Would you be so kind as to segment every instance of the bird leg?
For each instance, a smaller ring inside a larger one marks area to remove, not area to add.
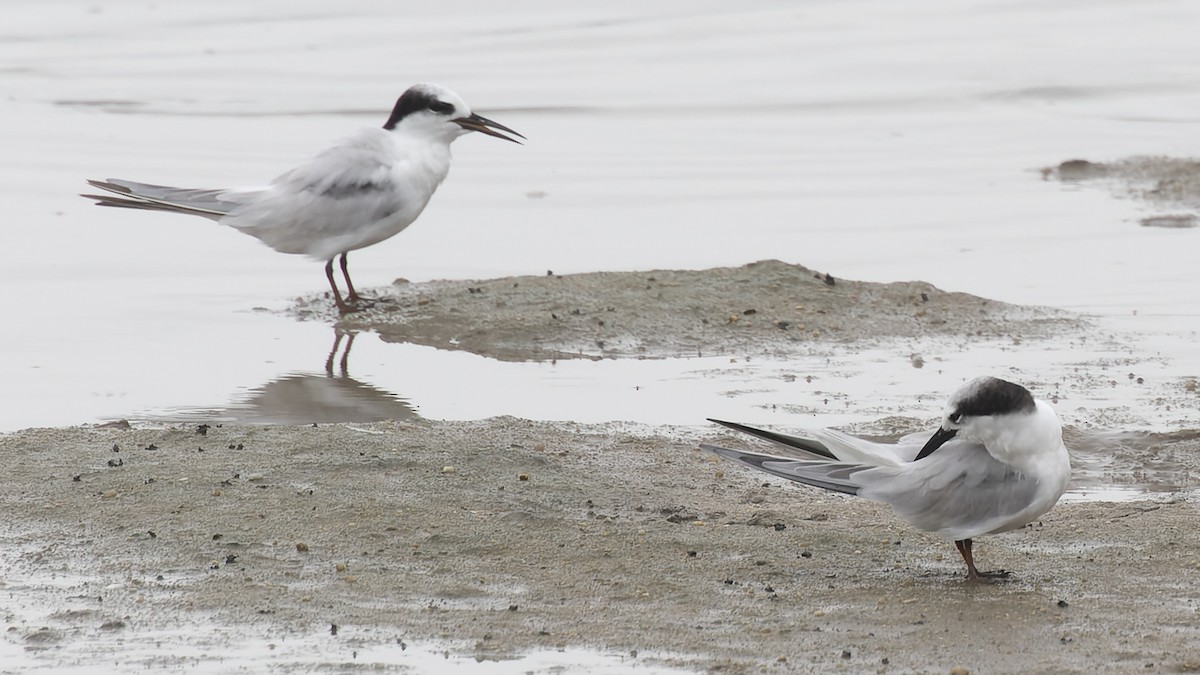
[[[1007,578],[1010,574],[1010,572],[1003,570],[983,572],[979,572],[974,564],[972,550],[973,542],[970,538],[962,540],[957,540],[954,542],[958,550],[966,563],[968,570],[967,580],[977,582],[989,583],[996,579]]]
[[[340,255],[340,265],[346,284],[348,291],[346,299],[348,303],[359,309],[373,306],[378,302],[392,302],[389,299],[380,297],[372,298],[364,297],[358,294],[352,283],[348,270],[348,253],[345,252]]]
[[[345,314],[357,311],[357,307],[352,306],[343,300],[333,275],[333,264],[334,260],[332,257],[327,263],[325,267],[326,276],[331,288],[334,299],[340,313]]]
[[[353,304],[358,304],[362,299],[355,289],[351,281],[348,271],[348,252],[343,252],[340,256],[339,264],[348,290],[347,297],[347,301]]]

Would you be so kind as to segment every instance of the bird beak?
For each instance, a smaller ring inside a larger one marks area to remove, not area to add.
[[[952,429],[948,430],[942,427],[937,430],[923,447],[917,455],[914,461],[918,461],[930,455],[956,435],[958,429]]]
[[[498,132],[501,131],[507,132],[525,140],[523,135],[509,128],[477,114],[473,114],[468,117],[451,120],[465,129],[472,131],[477,131],[485,134],[520,144],[520,141]]]

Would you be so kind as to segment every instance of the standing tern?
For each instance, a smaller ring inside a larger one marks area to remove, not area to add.
[[[774,455],[702,445],[704,449],[774,475],[820,488],[863,497],[889,505],[897,515],[915,527],[953,540],[967,567],[967,579],[977,581],[1009,575],[1005,572],[978,572],[972,556],[972,541],[974,537],[1019,529],[1048,511],[1064,493],[1070,472],[1070,464],[1058,417],[1048,403],[1036,399],[1022,386],[993,377],[981,377],[967,383],[952,394],[944,410],[941,426],[932,434],[910,434],[894,444],[875,443],[833,430],[816,430],[800,438],[715,419],[709,421],[786,446],[789,451]]]
[[[519,144],[520,133],[472,112],[465,102],[450,90],[434,84],[418,84],[403,92],[382,128],[368,128],[346,138],[301,165],[277,177],[269,186],[256,188],[190,189],[154,185],[119,179],[89,180],[89,184],[111,194],[83,196],[96,200],[96,205],[191,214],[206,217],[255,237],[281,253],[304,254],[326,263],[325,272],[337,307],[342,314],[358,310],[363,299],[355,290],[347,269],[348,252],[379,243],[401,232],[418,217],[450,169],[450,143],[472,130]],[[334,277],[333,264],[337,258],[348,290],[344,300]]]

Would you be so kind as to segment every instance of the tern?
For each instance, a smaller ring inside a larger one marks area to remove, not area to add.
[[[376,244],[398,234],[416,220],[447,175],[451,160],[450,144],[461,135],[474,131],[517,143],[521,142],[501,132],[524,139],[520,133],[475,113],[454,92],[435,84],[415,84],[400,96],[382,128],[365,128],[330,147],[303,164],[281,175],[264,188],[193,189],[147,184],[123,179],[88,180],[89,184],[110,194],[82,195],[103,206],[172,212],[202,216],[251,235],[279,252],[306,255],[325,262],[325,273],[340,313],[357,311],[365,300],[355,291],[347,267],[348,252]],[[338,258],[347,289],[345,300],[340,294],[332,266]]]
[[[986,375],[966,383],[949,397],[938,430],[906,436],[894,444],[875,443],[830,429],[812,431],[801,438],[714,419],[709,421],[788,447],[787,451],[774,455],[702,445],[703,449],[777,476],[828,490],[855,495],[889,505],[898,516],[916,528],[953,540],[967,566],[967,579],[980,582],[1009,575],[1006,571],[980,572],[975,565],[971,542],[975,537],[1019,529],[1050,510],[1065,491],[1071,469],[1059,419],[1048,403],[1035,399],[1025,387]]]

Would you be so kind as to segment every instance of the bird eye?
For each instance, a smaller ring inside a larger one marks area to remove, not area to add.
[[[439,114],[451,114],[454,110],[454,105],[448,102],[440,101],[433,101],[427,107],[432,111]]]
[[[949,420],[953,423],[958,424],[961,420],[962,414],[957,412],[949,415]]]

